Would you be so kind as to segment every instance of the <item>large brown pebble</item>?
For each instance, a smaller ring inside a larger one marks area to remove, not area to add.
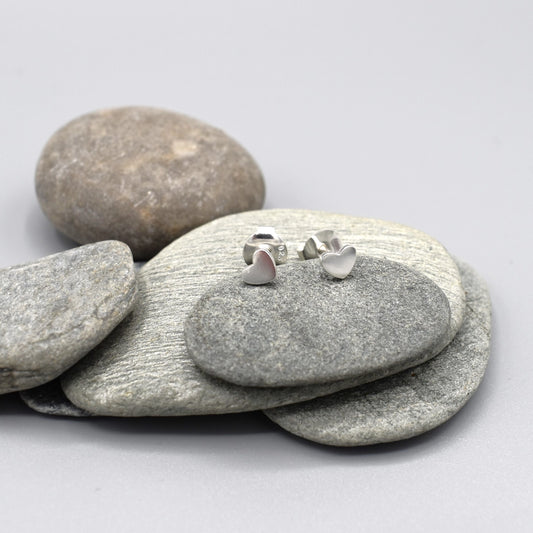
[[[262,207],[265,193],[264,182],[260,169],[247,151],[222,131],[192,118],[174,112],[144,107],[127,107],[90,113],[73,120],[55,133],[44,148],[36,169],[36,191],[42,209],[58,230],[81,244],[114,238],[128,244],[137,260],[148,259],[176,238],[196,227],[221,216]]]

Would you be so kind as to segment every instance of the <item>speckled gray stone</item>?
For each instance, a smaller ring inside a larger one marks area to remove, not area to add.
[[[89,113],[70,122],[55,133],[44,148],[36,169],[36,192],[43,211],[59,230],[77,242],[86,243],[115,238],[128,244],[137,260],[150,258],[165,246],[184,233],[211,220],[225,215],[262,207],[265,193],[264,183],[260,169],[247,151],[221,130],[184,115],[164,110],[142,107],[127,107]]]
[[[52,380],[75,363],[103,339],[124,317],[132,307],[136,292],[135,277],[131,252],[125,244],[117,241],[107,241],[77,248],[49,256],[32,263],[0,270],[0,393],[31,388]]]
[[[59,380],[56,379],[38,387],[19,392],[21,398],[27,406],[36,411],[43,414],[58,416],[85,417],[92,416],[91,413],[77,407],[67,399],[61,387]]]
[[[335,229],[344,243],[353,243],[361,254],[397,261],[415,269],[429,277],[443,290],[450,304],[451,323],[447,336],[448,341],[452,339],[462,322],[464,314],[464,293],[456,264],[442,246],[436,240],[417,230],[390,222],[302,210],[264,210],[238,214],[219,219],[194,230],[172,243],[144,266],[138,274],[139,298],[132,313],[108,338],[62,378],[62,385],[69,399],[80,407],[94,414],[116,416],[160,416],[222,413],[244,411],[277,406],[312,398],[356,385],[358,380],[347,380],[316,386],[281,388],[250,388],[233,385],[202,372],[188,356],[184,340],[184,321],[197,301],[206,290],[229,275],[239,274],[245,266],[242,256],[242,248],[246,239],[259,226],[274,226],[287,244],[291,263],[297,261],[296,246],[318,230],[324,228]]]
[[[467,300],[467,311],[464,324],[451,344],[439,355],[426,363],[388,378],[322,398],[303,403],[266,411],[267,416],[289,432],[319,443],[337,446],[355,446],[389,442],[410,438],[432,429],[445,422],[461,409],[478,387],[484,375],[490,351],[491,308],[489,295],[484,283],[474,271],[464,263],[460,263]]]
[[[239,275],[224,280],[204,294],[192,310],[185,324],[185,339],[189,355],[200,368],[212,375],[243,386],[269,387],[307,385],[368,376],[387,375],[420,363],[440,352],[446,343],[450,320],[450,311],[447,298],[439,287],[427,277],[401,264],[381,259],[359,256],[350,275],[343,280],[333,278],[325,272],[318,260],[306,261],[279,267],[277,277],[273,282],[259,287],[245,284]]]

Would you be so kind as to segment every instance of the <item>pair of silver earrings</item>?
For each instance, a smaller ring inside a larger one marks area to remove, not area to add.
[[[287,248],[285,244],[272,227],[260,227],[245,243],[243,251],[244,260],[249,266],[242,272],[242,278],[245,283],[252,285],[262,285],[274,280],[276,276],[276,266],[287,262]],[[356,260],[356,248],[352,245],[343,245],[333,230],[322,230],[309,238],[298,250],[299,257],[303,260],[319,258],[325,271],[335,278],[342,279],[346,278],[352,270]]]

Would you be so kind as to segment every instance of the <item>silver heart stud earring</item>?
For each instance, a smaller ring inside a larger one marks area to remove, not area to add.
[[[276,265],[282,264],[287,261],[287,248],[285,244],[272,227],[259,227],[255,233],[249,237],[244,246],[243,253],[243,257],[245,261],[249,265],[242,273],[242,278],[245,283],[252,285],[260,285],[268,283],[276,278]]]
[[[320,258],[324,270],[332,276],[339,279],[343,279],[347,277],[353,269],[356,258],[356,248],[352,245],[343,245],[333,230],[323,230],[318,232],[308,239],[298,250],[299,257],[303,260]]]

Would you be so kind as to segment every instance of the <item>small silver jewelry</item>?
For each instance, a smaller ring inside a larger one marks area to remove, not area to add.
[[[333,230],[321,230],[308,239],[298,250],[299,257],[303,260],[319,258],[325,271],[335,278],[342,279],[346,278],[350,273],[354,266],[356,258],[356,248],[352,245],[343,245],[338,237]]]
[[[249,266],[242,271],[242,278],[245,283],[252,285],[260,285],[268,283],[276,278],[276,265],[282,264],[287,261],[287,248],[285,244],[272,227],[259,227],[255,233],[249,237],[244,246],[243,251],[243,257],[245,261]]]

